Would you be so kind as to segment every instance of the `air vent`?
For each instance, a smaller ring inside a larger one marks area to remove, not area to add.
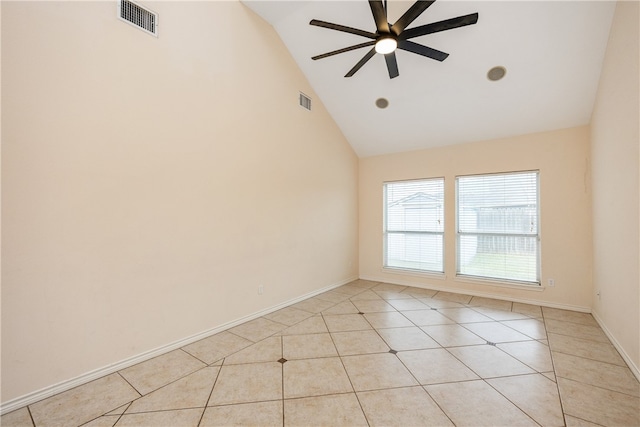
[[[311,98],[301,92],[300,91],[299,98],[299,102],[300,106],[310,111],[311,111]]]
[[[125,0],[120,0],[118,14],[120,19],[152,35],[157,36],[158,15],[154,12],[139,5],[131,1]]]

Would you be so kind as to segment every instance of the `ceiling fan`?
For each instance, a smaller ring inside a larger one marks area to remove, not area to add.
[[[311,25],[362,36],[372,40],[312,57],[313,61],[369,46],[373,46],[367,53],[344,77],[351,77],[367,62],[377,53],[384,54],[390,79],[400,76],[395,53],[396,48],[407,51],[439,61],[444,61],[449,54],[411,41],[408,39],[474,24],[478,21],[478,12],[412,28],[406,28],[436,1],[417,0],[393,25],[387,21],[387,1],[377,0],[368,0],[376,26],[376,33],[314,19],[310,21]]]

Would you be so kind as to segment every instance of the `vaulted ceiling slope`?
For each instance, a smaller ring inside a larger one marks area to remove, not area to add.
[[[407,28],[423,25],[477,12],[479,16],[477,24],[414,38],[416,42],[450,54],[442,63],[401,49],[396,53],[400,77],[390,79],[383,55],[377,54],[351,78],[343,77],[367,52],[368,47],[313,61],[312,56],[368,41],[360,36],[309,25],[313,18],[373,32],[376,26],[367,0],[335,1],[302,1],[242,0],[245,4],[273,26],[318,95],[358,155],[362,157],[512,136],[584,125],[590,120],[616,2],[602,1],[473,1],[437,0]],[[388,0],[388,21],[393,24],[414,3],[410,1]],[[503,79],[491,82],[487,77],[488,70],[501,65],[508,71]],[[375,101],[385,97],[389,103],[386,109],[377,108]]]

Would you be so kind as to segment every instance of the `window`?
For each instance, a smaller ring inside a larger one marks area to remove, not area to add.
[[[519,172],[515,173],[468,176],[464,176],[456,178],[457,200],[457,275],[471,276],[536,284],[540,283],[539,273],[538,190],[538,172]]]
[[[444,190],[444,178],[384,183],[384,267],[395,268],[431,272],[443,272]]]

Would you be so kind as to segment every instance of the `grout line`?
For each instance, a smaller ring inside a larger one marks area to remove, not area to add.
[[[125,408],[121,414],[120,413],[116,420],[112,425],[113,426],[115,426],[120,420],[124,415],[131,405],[132,405],[133,401],[128,403],[126,408]],[[103,416],[105,416],[104,414]]]
[[[324,322],[325,322],[325,326],[329,332],[329,335],[331,339],[337,354],[346,376],[352,388],[352,392],[355,396],[357,400],[360,407],[362,413],[368,426],[371,425],[362,405],[362,404],[356,391],[351,378],[349,375],[343,360],[343,356],[339,352],[336,345],[333,335],[330,331],[322,313],[320,313]],[[351,298],[348,299],[353,305],[353,302],[351,302]],[[347,393],[351,395],[351,392]]]
[[[544,327],[546,339],[549,344],[549,353],[553,370],[554,375],[556,379],[555,383],[560,403],[561,410],[564,424],[567,425],[563,399],[562,395],[560,391],[560,387],[558,379],[558,375],[555,364],[555,360],[553,356],[553,352],[551,346],[548,335],[549,333],[547,329],[547,324],[546,324],[544,311],[541,307],[542,316],[542,320]]]
[[[197,425],[198,426],[201,424],[204,417],[205,412],[206,412],[214,390],[215,386],[220,375],[221,370],[222,366],[218,367],[215,367],[219,370],[217,372],[207,399],[204,406],[204,409],[201,415]]]
[[[26,407],[30,418],[32,423],[33,427],[36,427],[36,424],[32,414],[29,405],[26,406]]]
[[[121,371],[117,371],[116,374],[118,375],[128,384],[139,394],[139,397],[133,400],[136,400],[142,397],[143,395],[137,388],[121,374]]]
[[[285,427],[285,387],[284,366],[285,363],[281,363],[281,391],[282,399],[281,397],[282,419],[282,426]],[[284,336],[280,336],[281,349],[280,354],[282,359],[284,359]],[[296,325],[303,321],[293,324]]]
[[[482,379],[485,383],[486,384],[494,390],[500,395],[503,397],[516,408],[522,412],[525,416],[532,420],[535,424],[540,425],[536,420],[523,409],[501,392],[490,383],[484,379]],[[561,413],[562,411],[564,425],[566,425],[566,421],[564,419],[564,413],[562,409],[562,404],[561,406],[559,391],[558,393],[558,402],[560,403]]]

